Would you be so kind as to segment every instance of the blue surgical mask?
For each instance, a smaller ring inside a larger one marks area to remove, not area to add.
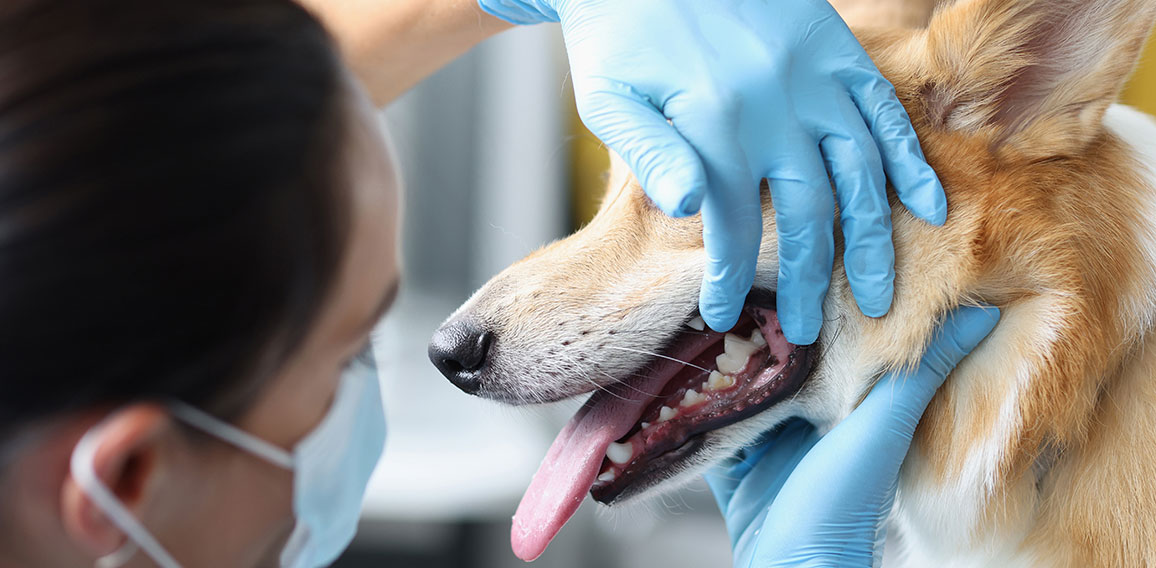
[[[289,452],[191,406],[178,402],[172,404],[172,415],[191,426],[240,448],[264,460],[293,472],[293,507],[297,524],[281,555],[281,566],[288,568],[314,568],[332,563],[351,542],[356,532],[362,501],[370,476],[382,453],[385,436],[384,414],[376,370],[372,363],[356,361],[343,373],[330,410],[317,427]],[[176,561],[95,475],[93,462],[99,425],[88,432],[75,447],[71,460],[71,471],[78,484],[102,510],[129,538],[127,545],[138,546],[162,568],[181,568]],[[126,549],[109,556],[125,560],[133,553]]]

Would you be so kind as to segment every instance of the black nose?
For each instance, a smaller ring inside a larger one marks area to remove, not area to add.
[[[469,394],[475,394],[481,387],[481,379],[482,371],[494,334],[479,328],[476,324],[467,320],[457,320],[444,325],[436,331],[431,340],[428,350],[429,357],[438,370],[460,389]]]

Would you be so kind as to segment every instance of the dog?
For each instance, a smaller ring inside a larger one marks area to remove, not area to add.
[[[1114,104],[1156,19],[1156,0],[962,0],[937,9],[925,28],[856,28],[856,34],[903,102],[949,198],[948,222],[937,228],[913,218],[891,194],[896,262],[895,298],[890,314],[874,320],[859,313],[837,256],[819,341],[814,346],[793,346],[782,337],[773,307],[778,268],[773,203],[763,187],[764,234],[757,276],[738,325],[727,335],[706,330],[696,312],[704,257],[699,219],[670,219],[653,206],[620,160],[612,166],[606,196],[595,219],[574,234],[528,255],[481,287],[436,333],[429,352],[438,368],[466,392],[512,404],[546,403],[594,392],[551,447],[515,516],[511,539],[523,559],[537,557],[589,492],[600,502],[614,504],[678,487],[790,417],[801,417],[826,430],[848,415],[884,371],[914,366],[943,316],[957,305],[983,303],[999,306],[1004,314],[994,333],[954,370],[924,415],[901,473],[888,539],[908,566],[1156,566],[1156,247],[1156,121],[1134,110]]]

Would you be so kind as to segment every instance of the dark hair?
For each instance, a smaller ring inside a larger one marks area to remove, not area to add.
[[[334,282],[347,236],[347,197],[342,171],[346,127],[342,69],[327,34],[315,19],[291,0],[5,0],[0,5],[0,437],[16,433],[31,422],[73,409],[173,397],[222,414],[239,411],[267,376],[303,338]]]

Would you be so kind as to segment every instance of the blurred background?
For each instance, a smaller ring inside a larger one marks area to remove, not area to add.
[[[377,356],[384,384],[389,432],[385,456],[371,483],[358,539],[337,566],[346,568],[389,566],[395,568],[495,568],[521,566],[509,548],[510,516],[553,437],[576,407],[576,403],[530,409],[505,407],[464,395],[443,378],[426,359],[426,342],[436,327],[483,282],[532,250],[583,225],[598,207],[606,164],[605,149],[577,121],[559,32],[553,25],[516,29],[493,39],[426,81],[381,114],[391,135],[405,183],[404,284],[399,300],[376,334]],[[729,567],[729,540],[709,492],[701,484],[658,502],[621,511],[595,507],[589,499],[535,566],[545,568],[588,566],[646,568]],[[1151,45],[1144,64],[1125,94],[1126,102],[1156,115],[1156,45]]]

